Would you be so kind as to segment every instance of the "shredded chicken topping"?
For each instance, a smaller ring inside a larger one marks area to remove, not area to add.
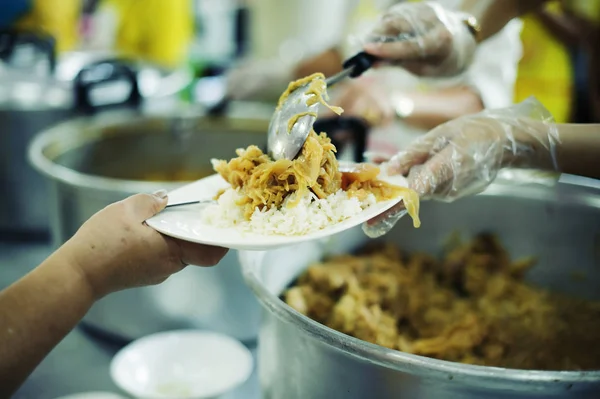
[[[371,165],[363,165],[350,172],[340,172],[335,147],[325,133],[311,131],[298,157],[293,160],[282,159],[275,162],[257,146],[236,150],[237,157],[230,160],[213,160],[213,167],[234,189],[238,189],[243,195],[238,205],[244,206],[244,217],[249,221],[256,208],[261,209],[279,208],[284,205],[290,207],[297,206],[301,199],[311,192],[318,198],[322,199],[342,189],[352,196],[362,199],[372,193],[378,201],[386,200],[402,196],[405,205],[414,222],[415,227],[419,227],[420,223],[418,216],[419,204],[419,197],[414,191],[407,188],[392,185],[377,178],[380,169]],[[306,86],[307,104],[321,103],[339,114],[344,110],[327,104],[326,86],[323,74],[314,74],[290,84],[279,100],[278,108],[282,106],[290,93],[300,87]],[[292,128],[295,122],[306,113],[293,116],[288,122],[288,132]]]
[[[338,169],[338,165],[335,156],[335,148],[328,137],[323,132],[321,135],[311,132],[305,143],[299,156],[293,160],[282,159],[274,162],[256,146],[251,146],[246,149],[237,150],[238,157],[227,162],[222,160],[213,163],[214,168],[233,188],[242,190],[243,196],[239,205],[245,207],[244,215],[249,220],[255,208],[274,207],[279,208],[288,197],[292,196],[286,206],[294,207],[311,189],[319,198],[323,198],[338,191],[341,187],[342,176]]]
[[[283,295],[285,302],[301,313],[331,328],[366,341],[405,352],[445,360],[471,364],[522,369],[555,370],[600,370],[600,302],[577,299],[542,289],[523,281],[524,273],[535,264],[535,259],[528,258],[512,261],[506,251],[494,236],[482,233],[471,242],[454,245],[440,261],[424,253],[408,254],[391,245],[376,245],[356,255],[342,255],[310,266]]]

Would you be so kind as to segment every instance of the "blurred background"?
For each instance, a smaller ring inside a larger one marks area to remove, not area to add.
[[[291,80],[319,71],[329,75],[340,70],[342,61],[360,49],[359,36],[370,28],[380,12],[397,1],[389,0],[0,0],[0,189],[3,193],[0,211],[0,289],[35,267],[55,247],[66,241],[89,216],[106,205],[134,193],[170,189],[211,174],[210,158],[231,158],[236,148],[265,144],[267,126],[277,98]],[[330,94],[334,102],[347,110],[341,119],[324,113],[321,128],[327,130],[340,150],[340,157],[357,160],[386,158],[423,133],[448,120],[487,108],[504,107],[534,94],[547,106],[558,122],[600,122],[598,87],[600,0],[565,0],[550,2],[545,9],[511,22],[504,30],[479,47],[474,64],[462,77],[432,82],[419,79],[398,68],[383,68],[335,88]],[[202,328],[229,334],[254,349],[260,318],[259,305],[245,285],[234,250],[215,269],[187,269],[158,287],[130,290],[101,300],[86,317],[84,323],[48,357],[16,397],[23,398],[51,397],[87,390],[114,388],[107,366],[117,347],[150,333],[176,328]],[[258,382],[254,376],[235,396],[258,397]],[[439,1],[454,8],[460,0]],[[66,378],[77,371],[78,379]]]

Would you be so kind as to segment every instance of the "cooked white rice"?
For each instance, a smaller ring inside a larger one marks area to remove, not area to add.
[[[341,190],[323,199],[319,199],[312,193],[303,198],[297,206],[288,209],[285,202],[280,210],[273,208],[260,210],[256,208],[249,221],[245,220],[243,216],[243,208],[235,204],[241,197],[240,193],[234,189],[230,188],[221,195],[217,204],[204,208],[202,217],[205,223],[218,227],[227,228],[235,227],[244,231],[267,235],[301,235],[320,230],[326,227],[340,222],[358,214],[376,202],[376,197],[372,193],[362,202],[355,197],[349,197],[345,191]]]

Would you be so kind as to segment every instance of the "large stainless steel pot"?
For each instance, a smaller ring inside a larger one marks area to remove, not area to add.
[[[0,209],[0,233],[31,236],[48,234],[49,224],[45,203],[46,187],[40,175],[35,172],[26,161],[27,147],[34,135],[55,124],[85,113],[95,112],[110,106],[137,108],[162,108],[173,103],[178,92],[189,83],[191,76],[187,71],[166,71],[152,65],[115,58],[115,54],[104,52],[71,52],[55,57],[51,39],[37,34],[17,32],[1,32],[0,41],[11,44],[0,49],[0,163],[0,189],[4,194],[3,205]]]
[[[58,125],[37,136],[30,146],[30,160],[50,185],[49,195],[43,198],[47,211],[52,215],[52,236],[56,245],[62,244],[94,213],[111,203],[138,192],[152,192],[161,188],[172,189],[186,183],[167,179],[193,180],[212,173],[210,159],[214,157],[230,158],[236,148],[264,142],[269,119],[260,117],[262,111],[243,107],[252,118],[239,114],[230,118],[210,119],[198,114],[183,116],[132,116],[128,113],[113,112],[92,118],[83,118]],[[235,251],[231,251],[215,268],[189,267],[158,286],[128,290],[111,295],[98,302],[84,318],[86,324],[125,339],[132,339],[163,330],[189,327],[210,329],[231,335],[243,341],[255,340],[259,319],[259,306],[244,283]],[[263,115],[271,115],[270,108]]]
[[[551,372],[523,371],[458,364],[394,351],[344,335],[315,322],[295,311],[277,297],[311,263],[320,259],[327,254],[351,251],[365,242],[366,238],[358,228],[333,237],[328,241],[315,242],[270,252],[253,253],[240,252],[245,279],[264,307],[263,318],[259,334],[259,352],[260,378],[265,398],[328,398],[411,398],[460,399],[529,398],[600,398],[600,371],[578,372]],[[539,255],[539,266],[530,272],[529,279],[549,288],[590,298],[600,298],[600,186],[589,188],[561,182],[557,188],[494,186],[484,194],[447,204],[429,202],[422,205],[422,228],[413,229],[409,220],[404,220],[385,238],[408,250],[421,250],[437,254],[448,235],[457,231],[469,236],[485,230],[497,233],[513,256]],[[583,281],[572,279],[572,272],[585,273],[587,279]]]

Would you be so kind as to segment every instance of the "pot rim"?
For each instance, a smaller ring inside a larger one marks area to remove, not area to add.
[[[256,127],[266,125],[266,121],[259,119],[231,118],[211,119],[202,112],[164,114],[152,114],[148,115],[142,112],[127,110],[105,112],[97,116],[85,117],[79,117],[56,125],[36,135],[29,145],[28,152],[28,161],[38,172],[53,180],[71,186],[100,191],[137,193],[155,191],[159,184],[169,191],[192,181],[155,181],[149,182],[105,177],[93,174],[82,173],[56,163],[55,158],[67,152],[90,142],[97,141],[97,136],[86,137],[78,132],[88,129],[92,129],[99,132],[108,128],[132,126],[137,123],[147,122],[155,120],[164,121],[183,119],[206,120],[207,126],[233,130],[241,130],[243,126],[251,126],[243,130],[249,134],[261,134],[266,136],[263,130],[259,131]],[[59,143],[61,147],[52,157],[48,157],[45,153],[48,148]]]
[[[315,321],[295,310],[269,291],[259,280],[252,269],[241,262],[245,280],[265,310],[284,322],[292,324],[310,338],[352,357],[387,368],[419,376],[463,383],[472,386],[484,386],[488,388],[517,390],[546,389],[556,389],[557,384],[564,386],[565,390],[578,390],[574,385],[598,384],[600,380],[600,370],[582,371],[554,371],[514,369],[464,364],[406,353],[367,342],[332,329]],[[569,198],[582,205],[600,208],[600,198],[596,195],[600,185],[598,181],[581,184],[577,178],[573,179],[568,176],[559,185],[565,187],[569,186],[592,187],[596,193],[595,199],[581,193],[572,195],[568,194]],[[515,195],[514,187],[497,184],[480,194],[484,196],[508,194]],[[537,199],[548,198],[534,187],[519,187],[516,196]]]

